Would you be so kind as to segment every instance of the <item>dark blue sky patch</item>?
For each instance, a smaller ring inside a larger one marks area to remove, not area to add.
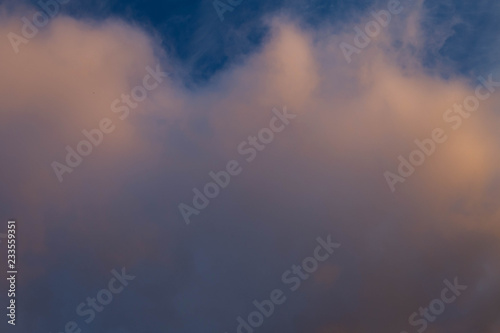
[[[212,1],[190,0],[144,1],[134,0],[118,1],[83,0],[70,2],[62,7],[62,12],[75,18],[100,20],[111,17],[119,18],[136,25],[152,33],[158,33],[162,41],[162,47],[172,56],[178,59],[185,67],[184,71],[186,84],[193,85],[204,84],[215,74],[243,56],[251,54],[258,50],[267,32],[262,19],[268,15],[285,13],[297,18],[311,27],[318,27],[325,23],[339,25],[370,9],[386,6],[386,1],[372,0],[347,1],[343,0],[280,0],[276,1],[252,0],[243,0],[238,6],[231,6],[232,11],[223,12],[224,20],[221,21]],[[426,14],[422,22],[427,44],[423,56],[423,63],[430,68],[441,68],[444,62],[448,71],[455,72],[463,75],[472,76],[488,70],[496,65],[499,53],[494,45],[497,41],[500,24],[496,18],[500,5],[494,0],[480,0],[472,2],[445,0],[425,1]],[[4,0],[0,3],[13,4],[18,1]],[[35,7],[38,0],[28,0]],[[452,73],[440,73],[445,77]],[[229,6],[227,0],[221,1]],[[440,46],[436,50],[436,43]],[[444,41],[442,34],[446,35]]]
[[[489,71],[498,65],[498,35],[500,31],[500,23],[497,18],[500,8],[498,2],[491,0],[481,0],[472,2],[441,0],[443,1],[426,1],[425,6],[427,14],[423,22],[423,27],[427,40],[425,63],[432,68],[447,62],[449,69],[463,75],[472,77]],[[447,31],[451,34],[441,41],[441,47],[437,50],[430,47],[436,40],[440,38],[439,34],[446,34]]]

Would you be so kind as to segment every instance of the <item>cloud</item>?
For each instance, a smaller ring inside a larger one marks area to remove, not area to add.
[[[30,282],[59,280],[51,274],[73,258],[93,266],[84,272],[75,262],[69,265],[64,291],[73,297],[62,298],[60,286],[51,285],[50,307],[73,309],[83,296],[78,286],[90,292],[99,278],[115,267],[137,268],[137,286],[124,309],[147,322],[146,328],[194,333],[200,326],[223,332],[235,326],[237,316],[250,312],[251,301],[269,293],[280,279],[279,273],[310,252],[311,241],[329,232],[344,246],[338,257],[315,276],[262,331],[328,332],[333,329],[346,332],[384,332],[410,329],[407,316],[439,295],[443,280],[460,276],[471,288],[428,332],[492,331],[498,324],[494,310],[499,288],[498,245],[499,151],[497,106],[500,97],[493,95],[455,131],[443,118],[444,112],[474,93],[478,81],[458,75],[444,78],[422,65],[426,37],[419,25],[426,11],[419,7],[397,18],[348,65],[339,43],[355,39],[354,26],[371,20],[370,16],[345,25],[341,32],[330,26],[308,27],[300,19],[278,14],[265,19],[270,32],[260,49],[215,75],[202,87],[187,89],[177,77],[169,77],[124,121],[111,111],[111,102],[141,83],[149,65],[182,72],[178,62],[162,52],[157,39],[119,20],[82,21],[63,16],[56,18],[16,55],[5,39],[0,49],[0,139],[6,162],[0,169],[6,180],[0,194],[8,203],[2,214],[20,214],[21,235],[27,240],[22,250],[35,262],[24,269]],[[268,124],[273,107],[286,107],[299,117],[238,176],[187,228],[176,206],[191,199],[191,189],[209,181],[208,172],[222,170],[229,159],[241,159],[236,145]],[[95,128],[103,117],[111,118],[117,129],[61,184],[51,168],[51,161],[64,159],[66,145],[77,145],[83,129]],[[382,173],[398,168],[398,155],[408,155],[415,147],[414,140],[428,138],[438,126],[450,137],[394,194],[390,190]],[[68,320],[69,313],[40,315],[41,302],[34,301],[28,316],[41,320],[43,329],[55,329]],[[10,17],[0,27],[0,36],[21,29],[18,17]],[[118,329],[119,323],[96,322],[94,328]],[[138,311],[131,300],[147,304],[151,311]],[[169,308],[168,315],[155,309]],[[123,325],[136,325],[126,318]]]

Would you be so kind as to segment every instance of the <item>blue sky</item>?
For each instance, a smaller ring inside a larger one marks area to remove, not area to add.
[[[345,1],[299,1],[295,0],[283,1],[244,0],[232,11],[225,12],[223,23],[219,18],[212,1],[90,1],[86,0],[67,4],[61,9],[64,13],[76,18],[101,20],[112,17],[119,18],[156,34],[161,38],[163,48],[183,62],[189,70],[187,80],[193,80],[197,83],[203,83],[218,71],[258,49],[268,32],[262,19],[268,15],[285,12],[300,17],[304,24],[316,27],[326,23],[341,25],[366,12],[380,7],[382,1],[365,0]],[[449,63],[451,71],[466,75],[472,75],[496,65],[496,58],[490,46],[496,42],[498,32],[500,28],[497,20],[498,4],[492,0],[483,0],[472,3],[461,1],[424,1],[426,13],[424,30],[430,40],[434,38],[437,31],[449,31],[450,35],[441,41],[438,49],[429,50],[424,63],[431,68],[438,62]],[[403,1],[409,7],[413,6],[415,1]],[[31,1],[35,6],[37,1]]]
[[[267,32],[261,18],[274,13],[284,12],[299,16],[305,24],[317,27],[327,22],[340,25],[358,15],[380,6],[381,1],[358,0],[354,1],[249,1],[245,0],[233,11],[224,13],[224,23],[219,20],[212,2],[208,1],[110,1],[103,2],[93,1],[78,2],[68,13],[76,17],[102,18],[116,16],[135,23],[147,29],[154,29],[162,38],[164,47],[192,66],[190,77],[197,79],[206,79],[232,62],[258,49]],[[498,4],[492,0],[483,0],[474,3],[459,1],[425,1],[427,34],[431,40],[437,29],[449,29],[452,34],[442,41],[441,47],[428,55],[429,60],[427,64],[431,67],[435,61],[449,62],[452,70],[468,76],[496,65],[490,46],[496,42],[497,34],[500,29],[497,18]],[[410,8],[414,1],[404,1]],[[238,31],[245,31],[242,36]]]

